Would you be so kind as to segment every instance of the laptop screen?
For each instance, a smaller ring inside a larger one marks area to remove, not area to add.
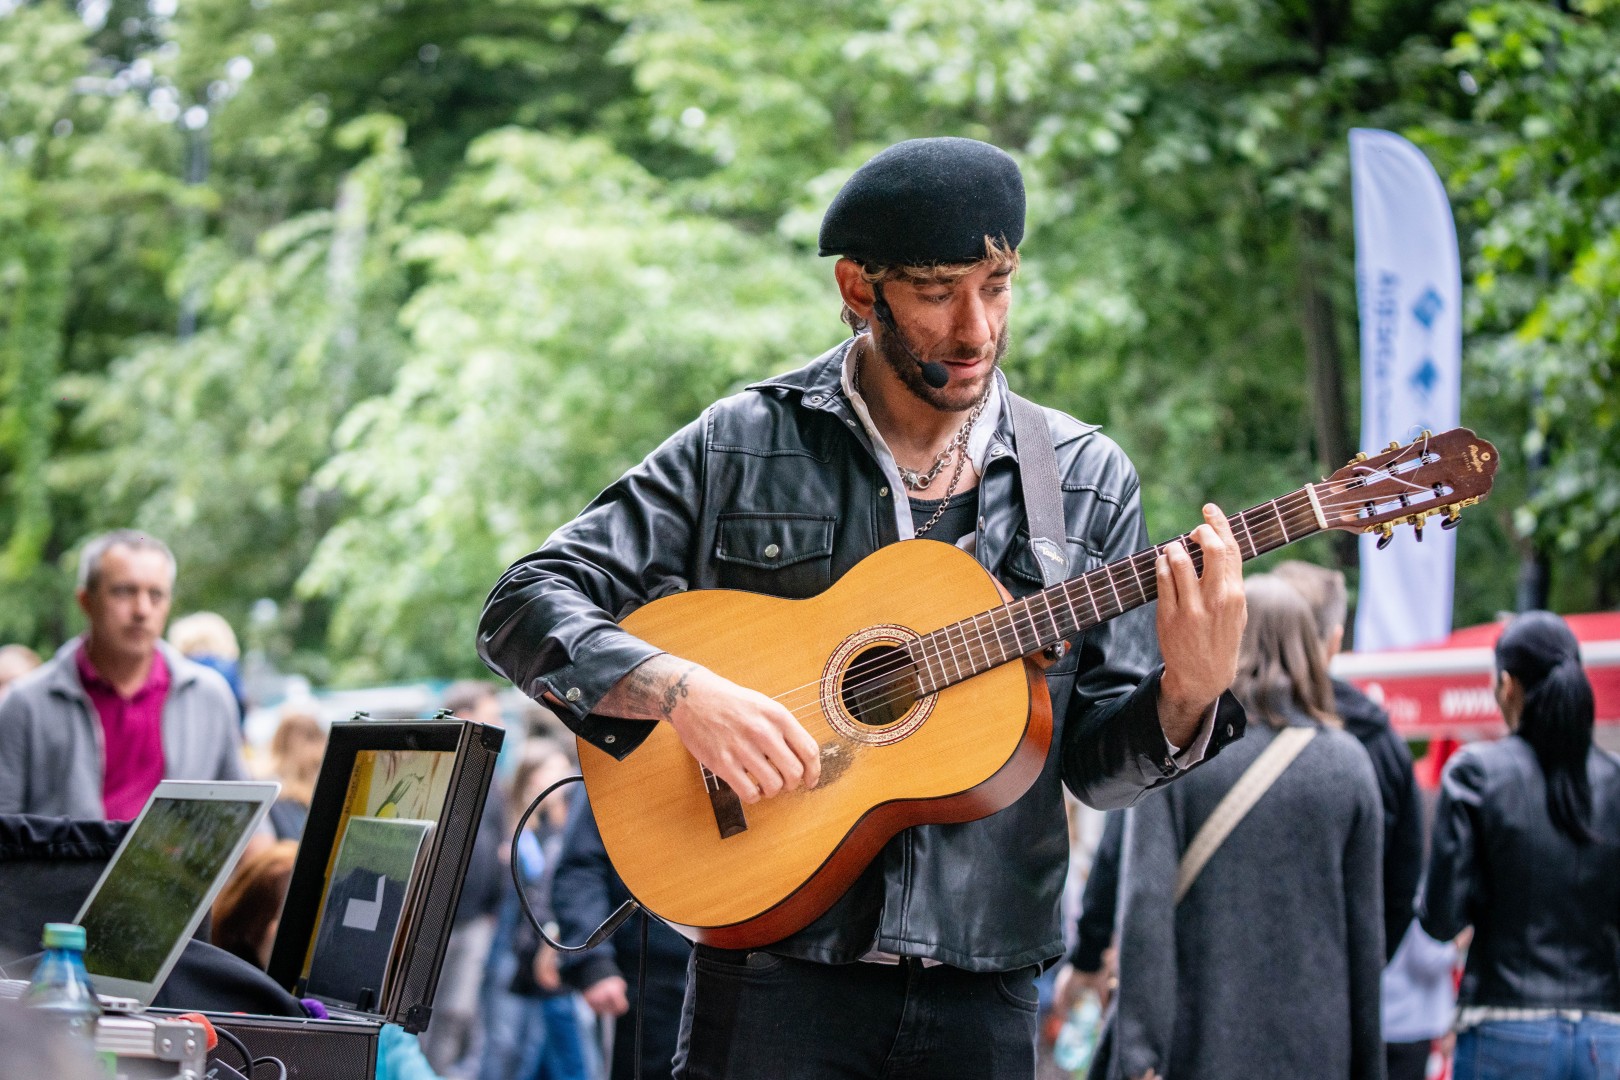
[[[181,785],[162,784],[136,822],[77,920],[86,930],[85,964],[99,991],[110,980],[125,993],[129,984],[146,984],[153,992],[211,902],[275,791],[272,786],[244,783],[239,791],[227,790],[236,785],[210,784],[210,797],[176,797],[164,791]]]

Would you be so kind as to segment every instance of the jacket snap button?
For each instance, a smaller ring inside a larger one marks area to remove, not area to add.
[[[992,457],[998,457],[1005,453],[1005,446],[997,445],[992,448],[991,453]]]
[[[575,702],[579,700],[581,696],[581,691],[576,687],[571,687],[566,691],[565,698],[570,702]]]
[[[809,396],[806,400],[808,404],[812,406],[818,406],[822,403],[824,399],[822,395],[817,394]]]
[[[611,734],[604,736],[603,740],[605,744],[611,745],[616,743],[616,736]]]
[[[1228,738],[1232,737],[1234,733],[1234,726],[1230,723],[1225,726],[1225,733]]]
[[[879,488],[878,493],[880,497],[887,497],[889,494],[889,489],[886,485]]]
[[[777,544],[773,543],[766,546],[763,553],[767,559],[776,559],[780,553],[780,549]]]

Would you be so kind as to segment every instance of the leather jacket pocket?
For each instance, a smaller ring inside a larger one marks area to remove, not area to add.
[[[780,513],[734,513],[718,515],[715,557],[720,587],[790,598],[808,598],[830,588],[835,519],[830,516]]]

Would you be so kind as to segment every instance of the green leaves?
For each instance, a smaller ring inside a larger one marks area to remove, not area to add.
[[[829,264],[813,255],[821,209],[851,170],[885,144],[914,135],[965,134],[1005,145],[1024,165],[1030,208],[1008,373],[1017,388],[1106,427],[1138,463],[1153,532],[1186,529],[1208,498],[1237,508],[1339,466],[1325,393],[1337,385],[1349,401],[1336,426],[1355,431],[1356,329],[1345,133],[1355,125],[1397,129],[1421,144],[1449,184],[1465,249],[1468,305],[1464,417],[1511,454],[1492,505],[1469,519],[1457,619],[1473,622],[1512,602],[1502,564],[1516,535],[1556,553],[1567,604],[1620,603],[1616,230],[1620,228],[1620,17],[1613,3],[1259,3],[1254,0],[906,0],[787,5],[751,0],[396,0],[335,6],[310,0],[189,0],[168,13],[119,1],[96,28],[58,4],[0,4],[0,617],[0,636],[50,645],[72,630],[65,572],[79,541],[105,526],[136,524],[168,538],[182,561],[181,608],[215,607],[239,622],[260,596],[279,601],[278,660],[346,681],[477,672],[470,629],[488,584],[623,469],[716,397],[817,354],[843,334]],[[1522,467],[1538,451],[1548,459],[1532,491]]]

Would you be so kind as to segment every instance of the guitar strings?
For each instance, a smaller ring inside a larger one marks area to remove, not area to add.
[[[969,628],[976,639],[980,654],[989,657],[983,621],[990,620],[990,631],[1004,657],[988,666],[996,666],[1011,660],[1002,642],[996,618],[1005,611],[1008,625],[1017,640],[1020,636],[1017,617],[1010,612],[1010,603],[995,608],[963,619],[951,625],[959,628],[960,644],[952,643],[948,633],[944,649],[935,639],[933,653],[914,654],[912,646],[929,644],[936,631],[898,648],[897,652],[912,658],[909,664],[901,664],[874,677],[845,684],[845,692],[857,695],[878,686],[897,689],[898,694],[865,704],[885,708],[916,697],[903,687],[896,684],[895,675],[907,676],[924,671],[932,674],[932,662],[938,661],[940,676],[948,678],[947,661],[956,669],[956,678],[935,688],[934,692],[979,673],[972,664],[975,642],[968,634]],[[1121,609],[1105,617],[1086,578],[1096,573],[1096,569],[1060,584],[1071,613],[1078,615],[1077,596],[1070,596],[1071,586],[1078,583],[1086,586],[1092,610],[1093,626],[1151,601],[1150,590],[1143,582],[1140,559],[1156,560],[1159,552],[1187,538],[1183,536],[1135,553],[1097,570],[1106,570],[1110,587]],[[1273,501],[1249,508],[1233,516],[1233,530],[1241,551],[1240,527],[1249,542],[1252,558],[1259,553],[1259,544],[1266,544],[1268,552],[1279,536],[1285,544],[1290,540],[1280,512],[1286,506],[1290,515],[1309,504],[1310,495],[1302,489]],[[1328,491],[1328,499],[1318,501],[1323,511],[1359,507],[1370,501],[1359,495],[1346,498],[1339,497],[1343,492],[1366,486],[1366,476],[1395,467],[1402,462],[1393,461],[1379,469],[1362,466],[1356,479],[1318,485],[1317,492]],[[800,696],[801,692],[816,691],[808,700],[790,707],[789,711],[798,719],[801,710],[808,706],[818,712],[823,694],[838,677],[837,673],[783,692],[775,698],[788,706],[788,699]],[[1277,522],[1265,521],[1256,530],[1246,519],[1248,515],[1269,510],[1277,513]],[[1021,600],[1026,602],[1038,596],[1046,598],[1047,619],[1057,631],[1050,590],[1043,590]],[[1131,570],[1134,581],[1117,582],[1112,569],[1124,564]],[[1391,478],[1418,492],[1430,493],[1432,489],[1391,474]],[[1026,625],[1038,638],[1040,632],[1032,609]],[[1154,576],[1152,593],[1156,595],[1156,580]],[[1091,627],[1077,627],[1071,633]],[[1427,458],[1426,448],[1420,457]]]
[[[1047,589],[963,619],[896,648],[896,653],[910,659],[876,675],[844,684],[845,693],[858,695],[877,687],[898,689],[899,693],[864,704],[884,709],[916,697],[896,683],[895,676],[917,676],[917,687],[921,690],[921,673],[931,673],[933,660],[938,662],[941,676],[946,676],[946,660],[956,669],[956,678],[935,688],[934,692],[979,673],[972,665],[976,640],[980,655],[990,655],[983,622],[989,619],[989,630],[1004,658],[990,667],[1011,661],[995,619],[1004,614],[1015,641],[1021,638],[1018,616],[1011,613],[1012,604],[1024,604],[1029,616],[1024,624],[1040,640],[1035,611],[1027,603],[1037,597],[1045,598],[1046,619],[1058,630],[1052,602],[1054,591],[1060,589],[1071,615],[1079,616],[1078,595],[1071,595],[1071,586],[1084,585],[1093,617],[1089,625],[1075,627],[1074,634],[1150,602],[1157,594],[1156,570],[1149,578],[1153,583],[1151,594],[1138,561],[1148,559],[1150,568],[1161,552],[1188,539],[1187,533],[1159,545],[1144,549]],[[1252,559],[1264,544],[1267,551],[1291,542],[1282,513],[1292,515],[1311,504],[1310,491],[1302,489],[1234,514],[1231,521],[1241,556],[1243,538],[1248,540]],[[1376,500],[1346,493],[1367,487],[1369,479],[1380,474],[1416,493],[1431,494],[1432,489],[1391,472],[1406,461],[1398,458],[1378,467],[1356,464],[1357,477],[1343,481],[1326,481],[1314,486],[1325,518],[1329,510],[1356,509]],[[837,672],[774,695],[798,719],[805,708],[819,712],[822,698],[840,676]],[[1120,609],[1105,617],[1087,578],[1103,570]],[[933,641],[932,657],[925,650],[931,638],[953,626],[959,628],[960,643]],[[1113,570],[1123,565],[1129,568],[1133,580],[1116,581]],[[1428,463],[1427,437],[1418,452],[1417,461]],[[1276,516],[1251,526],[1248,515]],[[913,646],[926,646],[921,656],[913,652]]]

